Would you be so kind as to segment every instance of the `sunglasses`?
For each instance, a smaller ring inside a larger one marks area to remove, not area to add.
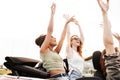
[[[81,40],[78,38],[72,38],[72,40]]]

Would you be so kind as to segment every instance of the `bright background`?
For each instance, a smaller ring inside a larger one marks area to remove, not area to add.
[[[39,51],[39,47],[37,46],[36,45],[34,41],[40,34],[45,33],[46,33],[49,20],[50,16],[51,9],[50,8],[53,1],[57,4],[56,9],[54,26],[54,31],[53,35],[57,38],[57,42],[61,34],[65,21],[64,17],[63,19],[63,14],[69,14],[70,16],[75,15],[81,26],[82,27],[85,38],[85,42],[83,52],[84,57],[86,57],[90,55],[92,55],[93,51],[97,50],[101,50],[105,47],[103,47],[102,34],[102,28],[100,28],[100,23],[101,25],[102,19],[101,12],[97,2],[97,0],[0,0],[0,63],[1,65],[4,61],[5,56],[14,56],[27,57],[36,59],[40,59]],[[119,31],[120,23],[120,0],[110,0],[109,18],[113,27],[112,26],[112,31],[120,33]],[[71,24],[71,28],[72,34],[78,34],[77,32],[77,28],[75,25]],[[64,45],[60,54],[64,59],[65,56],[65,45]],[[115,45],[118,46],[117,44],[118,44],[116,40],[115,41]]]

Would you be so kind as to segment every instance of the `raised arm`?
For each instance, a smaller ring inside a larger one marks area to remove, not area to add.
[[[82,29],[78,21],[75,19],[74,22],[78,27],[80,35],[80,39],[83,45],[84,41],[84,37]]]
[[[46,37],[42,45],[41,46],[41,50],[40,51],[41,53],[45,53],[47,48],[48,48],[50,41],[50,39],[52,35],[53,31],[54,20],[54,16],[56,8],[56,4],[54,2],[51,7],[51,12],[50,19],[47,31]]]
[[[58,45],[55,50],[55,51],[59,53],[61,49],[66,35],[67,29],[69,23],[75,19],[72,17],[71,18],[67,20],[64,26],[64,28],[61,35],[60,39],[58,43]]]
[[[110,54],[115,52],[114,48],[114,44],[112,35],[110,21],[108,19],[108,15],[107,14],[109,7],[109,0],[107,0],[107,3],[105,3],[101,0],[97,0],[102,12],[103,18],[103,27],[104,25],[103,30],[103,40],[106,51],[106,54]]]
[[[104,28],[103,37],[104,45],[106,50],[105,59],[104,57],[105,61],[106,71],[107,73],[106,80],[120,80],[120,66],[119,68],[120,62],[119,63],[120,60],[120,54],[117,52],[115,52],[113,40],[113,36],[112,35],[110,23],[107,17],[107,13],[109,6],[109,0],[107,0],[107,4],[103,3],[102,0],[98,0],[98,3],[101,9],[103,16],[103,24],[104,22],[103,30]]]
[[[118,40],[119,46],[119,52],[120,50],[120,35],[117,33],[113,33],[113,36]]]
[[[67,30],[67,38],[66,36],[67,40],[66,38],[67,42],[66,40],[67,44],[66,48],[66,52],[68,59],[70,57],[70,53],[69,55],[70,51],[69,53],[70,49],[70,34],[71,36],[70,29],[70,25],[68,23],[67,27],[68,25]],[[70,16],[68,14],[64,14],[63,17],[67,20],[68,20]]]

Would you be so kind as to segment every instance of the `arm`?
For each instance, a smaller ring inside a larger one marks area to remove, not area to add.
[[[79,23],[76,19],[74,22],[78,27],[80,35],[80,39],[83,45],[84,41],[84,37],[83,32]]]
[[[51,15],[48,27],[46,37],[41,47],[40,53],[41,52],[42,53],[46,53],[47,49],[49,45],[51,36],[52,36],[53,30],[54,16],[56,7],[57,6],[53,3],[51,7]]]
[[[67,43],[66,52],[68,53],[67,56],[68,57],[72,56],[69,54],[71,49],[69,48],[71,48],[70,45],[71,47],[70,42],[70,34],[71,36],[70,31],[70,27],[68,27],[67,32]],[[73,15],[74,20],[73,18],[73,21],[78,27],[80,35],[80,39],[82,43],[81,45],[83,45],[84,39],[83,33],[81,27],[78,22],[74,17]],[[64,15],[64,17],[67,21],[68,19],[68,15]]]
[[[67,30],[67,40],[66,38],[67,42],[66,50],[67,58],[70,58],[71,57],[70,53],[71,51],[70,47],[71,49],[70,40],[70,27],[68,27]]]
[[[55,51],[59,53],[61,49],[66,35],[67,29],[69,23],[75,19],[72,17],[71,18],[67,20],[64,26],[64,28],[62,32],[61,37],[55,50]]]
[[[107,0],[107,4],[104,3],[103,5],[103,2],[100,0],[98,0],[98,3],[101,9],[103,16],[104,28],[102,29],[104,29],[103,33],[103,37],[104,45],[106,50],[105,59],[105,63],[107,75],[106,78],[108,80],[120,80],[120,66],[119,68],[120,62],[119,63],[120,58],[120,54],[119,53],[115,53],[115,51],[114,47],[112,34],[111,30],[111,26],[107,16],[107,11],[109,7],[109,0]]]
[[[67,58],[70,58],[71,57],[70,52],[70,33],[71,35],[70,30],[70,25],[68,23],[67,32],[67,40],[66,38],[67,42],[66,50]],[[67,21],[69,19],[69,15],[68,14],[64,14],[63,16]]]
[[[101,1],[103,0],[98,0],[98,3],[101,9],[103,17],[103,27],[104,25],[103,30],[103,40],[106,51],[107,54],[114,53],[115,52],[114,48],[114,44],[112,35],[110,21],[109,23],[107,12],[109,8],[109,0],[107,0],[107,3],[106,4]]]
[[[118,40],[119,46],[119,51],[120,49],[120,35],[118,33],[114,33],[113,36]]]

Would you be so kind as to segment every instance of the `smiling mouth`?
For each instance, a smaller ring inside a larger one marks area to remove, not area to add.
[[[76,42],[79,43],[81,42]]]

